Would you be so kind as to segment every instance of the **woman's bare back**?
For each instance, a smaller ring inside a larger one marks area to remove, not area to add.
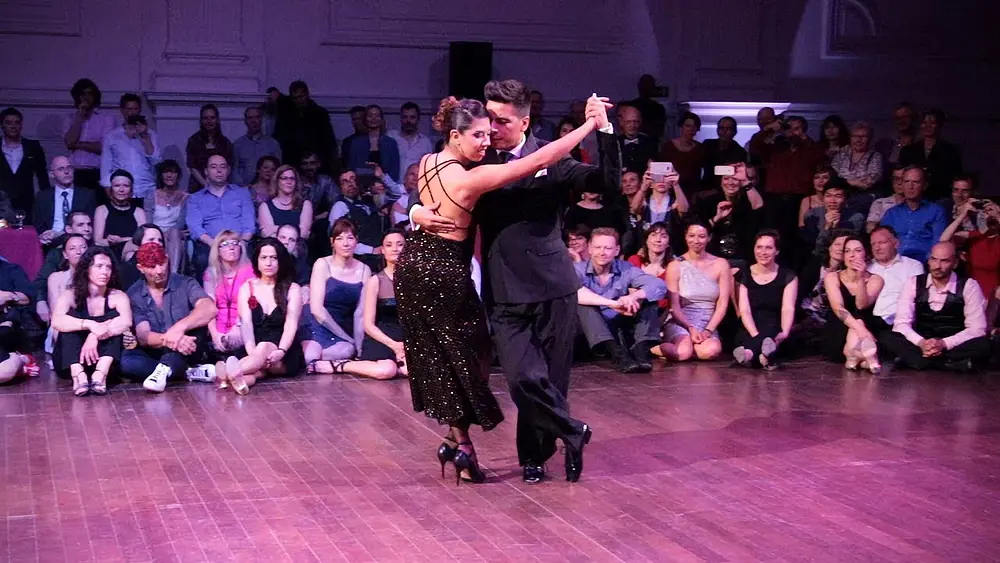
[[[455,221],[455,231],[437,234],[442,237],[454,240],[465,240],[469,235],[472,211],[478,199],[470,190],[463,189],[463,183],[468,173],[459,161],[453,158],[442,158],[443,152],[424,156],[419,167],[421,172],[418,182],[418,191],[421,204],[426,205],[441,203],[435,214]]]

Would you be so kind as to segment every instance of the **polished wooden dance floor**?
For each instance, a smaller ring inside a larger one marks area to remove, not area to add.
[[[0,527],[0,559],[14,562],[87,561],[295,561],[627,561],[832,561],[974,562],[1000,560],[1000,386],[988,376],[898,373],[878,379],[846,372],[830,364],[803,361],[769,377],[716,364],[663,368],[650,375],[619,375],[595,363],[576,368],[571,396],[574,413],[595,427],[581,483],[565,483],[561,456],[548,463],[551,480],[538,486],[522,484],[513,445],[514,411],[499,376],[494,383],[509,419],[494,432],[474,435],[491,482],[477,486],[441,479],[434,455],[442,429],[411,410],[406,381],[378,382],[328,376],[264,382],[245,398],[202,384],[173,385],[162,395],[149,395],[136,386],[116,386],[107,397],[72,398],[69,383],[43,378],[0,388]]]

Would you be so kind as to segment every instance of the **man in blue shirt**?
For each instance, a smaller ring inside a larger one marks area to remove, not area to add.
[[[925,200],[923,196],[926,188],[926,175],[924,169],[914,166],[904,168],[903,179],[903,190],[904,202],[887,210],[879,224],[892,227],[896,231],[899,241],[899,253],[922,263],[927,261],[932,246],[938,242],[948,223],[944,209],[938,205]]]
[[[187,225],[194,243],[194,252],[192,261],[196,280],[200,281],[208,264],[209,252],[216,236],[223,230],[234,231],[244,241],[250,240],[256,229],[256,210],[248,189],[228,183],[229,165],[225,156],[216,154],[209,157],[204,174],[207,183],[205,187],[190,196],[187,205]]]
[[[613,229],[604,227],[592,230],[589,246],[590,261],[576,263],[575,268],[582,286],[578,291],[578,314],[582,330],[592,349],[604,344],[621,373],[649,372],[652,368],[652,357],[648,349],[659,342],[659,323],[657,301],[666,295],[665,282],[622,260],[616,259],[620,251],[619,233]]]

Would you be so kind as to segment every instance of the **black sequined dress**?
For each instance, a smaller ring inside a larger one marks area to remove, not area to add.
[[[459,426],[475,424],[489,431],[503,420],[503,414],[489,387],[489,363],[491,344],[483,306],[470,276],[471,246],[465,242],[447,239],[418,230],[408,238],[397,266],[394,281],[399,319],[403,330],[410,387],[414,409],[444,424]],[[423,180],[448,164],[458,162],[453,160],[433,166]]]

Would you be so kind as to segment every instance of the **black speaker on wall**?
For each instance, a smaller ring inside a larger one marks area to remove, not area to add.
[[[449,49],[449,94],[458,98],[471,98],[483,100],[483,91],[485,84],[492,78],[492,54],[493,46],[491,42],[451,42]]]

